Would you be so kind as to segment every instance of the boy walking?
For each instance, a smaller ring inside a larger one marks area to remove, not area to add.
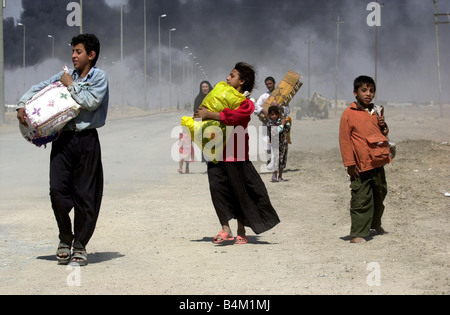
[[[383,108],[377,106],[372,103],[376,90],[376,84],[372,78],[365,76],[360,76],[354,80],[354,95],[357,99],[343,112],[340,122],[339,142],[343,162],[351,181],[351,200],[350,204],[351,226],[350,236],[352,244],[365,242],[370,230],[374,228],[379,235],[385,233],[380,223],[384,210],[384,200],[387,194],[387,185],[385,175],[384,166],[392,161],[387,137],[389,130],[384,118]]]
[[[100,144],[96,128],[102,127],[105,123],[108,107],[109,95],[108,80],[105,72],[95,67],[100,51],[100,43],[96,36],[91,34],[80,34],[72,39],[71,45],[73,49],[72,59],[75,70],[69,73],[61,72],[51,78],[32,87],[21,99],[17,108],[17,116],[21,124],[26,124],[24,117],[24,104],[45,87],[58,81],[65,85],[72,96],[82,109],[77,117],[70,121],[64,128],[59,138],[52,143],[50,167],[50,194],[52,206],[59,230],[59,237],[60,241],[56,255],[59,264],[67,264],[71,262],[83,266],[88,264],[86,246],[94,232],[99,213],[103,192],[103,173]],[[75,212],[73,233],[69,213],[73,207]],[[70,252],[73,245],[73,253]]]

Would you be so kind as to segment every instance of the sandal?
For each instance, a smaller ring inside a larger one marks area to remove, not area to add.
[[[70,260],[71,256],[71,245],[64,243],[65,242],[60,242],[56,253],[56,258],[58,262],[58,264],[63,265],[68,264]]]
[[[272,178],[272,182],[278,182],[277,176],[275,175],[273,175]]]
[[[87,251],[84,249],[75,249],[74,247],[73,252],[73,253],[71,261],[71,265],[82,266],[86,266],[88,263],[87,255]]]
[[[223,230],[218,233],[218,234],[215,238],[213,242],[216,244],[219,244],[225,241],[233,241],[234,239],[234,237],[228,237],[228,233],[227,232],[223,232]]]
[[[243,235],[245,236],[237,236],[235,243],[236,244],[246,244],[248,243],[248,239],[247,236]]]

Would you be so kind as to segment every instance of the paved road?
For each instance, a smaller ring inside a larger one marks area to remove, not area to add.
[[[177,138],[171,138],[171,130],[179,125],[182,114],[178,113],[163,113],[155,115],[121,120],[110,120],[99,132],[102,150],[105,178],[105,193],[131,192],[162,179],[169,173],[176,173],[177,163],[171,158],[171,149],[177,142]],[[18,131],[0,134],[0,200],[1,198],[0,210],[4,210],[8,203],[21,198],[35,198],[48,197],[49,160],[51,145],[46,148],[38,148],[25,141]]]

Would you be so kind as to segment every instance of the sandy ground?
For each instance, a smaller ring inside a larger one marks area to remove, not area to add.
[[[273,229],[257,237],[248,229],[250,243],[243,245],[213,245],[212,238],[220,229],[210,198],[205,164],[199,163],[191,164],[191,173],[180,175],[170,153],[177,140],[170,134],[185,112],[167,112],[150,115],[131,109],[132,118],[123,118],[130,113],[113,111],[106,126],[99,130],[102,144],[105,175],[105,188],[103,204],[96,231],[87,248],[90,264],[82,268],[57,265],[55,255],[58,232],[48,196],[48,165],[50,149],[36,148],[21,138],[15,121],[9,116],[7,125],[0,126],[0,294],[186,294],[190,295],[211,294],[301,295],[320,294],[450,294],[450,235],[448,231],[450,215],[450,198],[444,194],[450,191],[450,108],[446,107],[445,118],[439,118],[438,108],[386,109],[386,118],[391,130],[391,140],[397,143],[397,158],[386,169],[389,190],[383,224],[387,234],[374,236],[365,244],[350,244],[348,238],[350,226],[349,207],[350,195],[349,182],[342,164],[338,147],[338,128],[340,112],[326,120],[294,120],[287,170],[284,183],[270,183],[270,173],[260,173],[282,222]],[[254,161],[258,169],[262,162]]]

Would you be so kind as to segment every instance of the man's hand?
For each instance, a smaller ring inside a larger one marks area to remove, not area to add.
[[[25,127],[29,127],[28,126],[25,120],[25,112],[24,108],[21,108],[17,110],[17,117],[20,123],[21,124],[25,126]]]
[[[71,85],[74,81],[72,76],[70,74],[66,73],[64,73],[61,78],[60,80],[63,85],[67,87]]]

